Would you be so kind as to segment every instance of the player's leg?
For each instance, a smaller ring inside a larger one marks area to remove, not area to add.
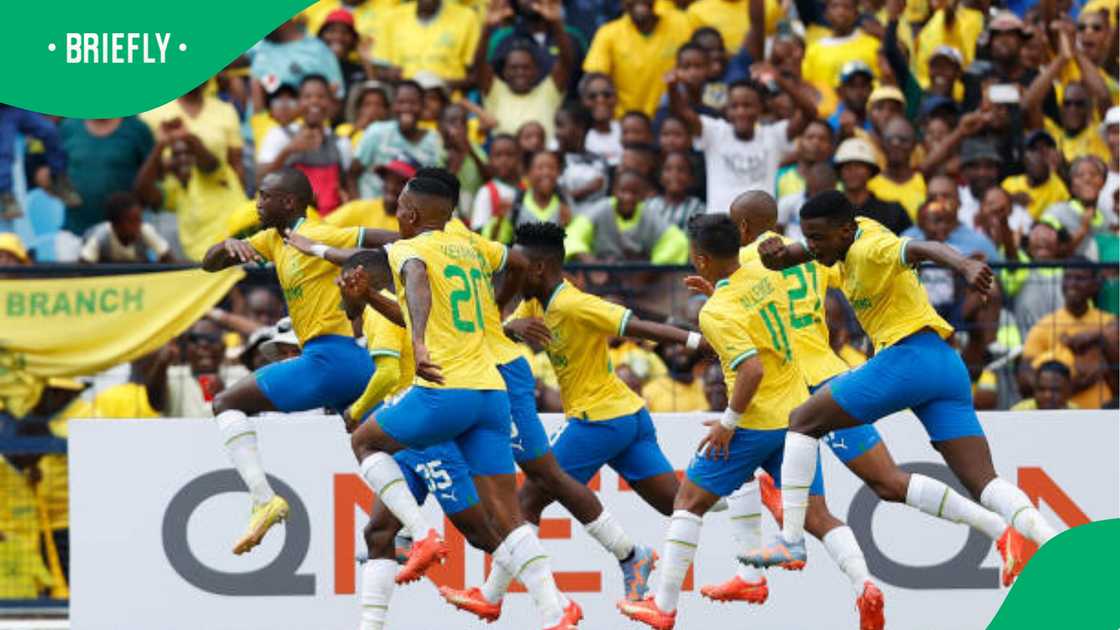
[[[508,396],[502,391],[472,392],[471,401],[477,415],[472,427],[459,436],[456,441],[471,470],[476,474],[475,482],[483,506],[501,540],[493,554],[494,561],[511,575],[520,579],[530,594],[547,627],[565,627],[583,617],[579,607],[571,602],[566,610],[551,570],[551,563],[533,528],[522,518],[517,496],[513,457],[510,447],[510,413]],[[447,410],[462,413],[462,404]]]
[[[608,461],[611,468],[617,471],[646,503],[662,514],[668,516],[674,512],[679,488],[679,482],[672,466],[658,444],[655,426],[647,409],[643,408],[626,420],[633,424],[633,437],[628,445],[620,452]]]
[[[625,616],[658,629],[669,629],[674,626],[682,583],[698,547],[703,516],[721,497],[731,493],[753,474],[761,459],[760,454],[768,451],[780,451],[783,437],[781,431],[768,432],[737,429],[731,439],[728,458],[708,458],[703,455],[695,455],[674,500],[673,510],[662,553],[661,572],[654,596],[638,601],[623,600],[618,603],[618,608]]]
[[[360,630],[382,630],[387,622],[389,605],[395,586],[395,578],[398,568],[395,559],[394,538],[402,525],[380,501],[375,501],[371,513],[371,517],[363,532],[370,558],[362,566],[360,601],[361,607]]]
[[[750,480],[726,498],[728,507],[727,511],[732,530],[732,535],[737,544],[739,554],[746,553],[761,546],[761,513],[762,505],[759,483],[755,480]],[[766,579],[758,568],[748,564],[740,562],[735,575],[724,583],[704,585],[701,589],[701,594],[710,599],[721,602],[742,601],[761,605],[767,600],[769,591]]]

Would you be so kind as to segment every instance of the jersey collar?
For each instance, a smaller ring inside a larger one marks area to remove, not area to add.
[[[725,286],[729,286],[729,278],[723,278],[715,283],[714,288],[717,290]]]
[[[291,232],[296,232],[306,220],[306,217],[300,217],[294,224],[290,226]]]
[[[557,285],[548,298],[544,304],[544,310],[547,311],[551,303],[559,292],[567,286],[567,281],[563,280],[561,283]]]

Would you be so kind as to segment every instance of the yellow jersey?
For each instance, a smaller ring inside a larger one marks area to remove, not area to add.
[[[827,289],[831,287],[840,288],[840,279],[837,267],[829,268],[813,260],[782,271],[790,315],[787,323],[793,337],[794,355],[807,387],[816,387],[833,377],[848,370],[848,366],[831,348],[825,308]],[[756,241],[740,250],[740,264],[744,267],[761,264],[757,249],[757,244],[773,236],[779,236],[785,244],[794,243],[791,239],[768,231]]]
[[[594,36],[583,65],[584,72],[600,72],[612,77],[618,93],[617,117],[630,110],[640,110],[652,117],[666,88],[663,75],[675,67],[676,51],[689,40],[693,29],[688,17],[678,9],[658,14],[658,20],[653,30],[647,35],[640,32],[626,14],[601,26]]]
[[[714,292],[702,308],[699,317],[700,330],[717,353],[723,371],[729,398],[733,396],[739,365],[755,356],[761,361],[763,372],[762,381],[738,420],[738,428],[757,430],[773,430],[787,427],[790,412],[808,397],[808,392],[794,354],[794,339],[788,326],[791,314],[784,279],[780,273],[767,270],[756,257],[751,263],[738,269],[730,276],[716,283]]]
[[[339,268],[326,260],[304,254],[287,244],[276,229],[269,228],[258,232],[246,240],[262,258],[274,264],[296,335],[302,345],[319,336],[326,335],[353,336],[353,330],[342,305],[342,298],[335,281]],[[293,227],[293,231],[330,247],[339,248],[361,247],[364,228],[337,228],[321,223],[311,224],[301,217]]]
[[[909,180],[903,183],[896,182],[888,178],[884,174],[879,174],[869,181],[867,187],[869,191],[882,201],[896,202],[903,206],[912,221],[916,223],[918,211],[926,199],[926,183],[921,173],[916,170]]]
[[[879,40],[858,29],[845,37],[826,36],[808,44],[802,64],[802,78],[824,92],[831,92],[839,85],[841,68],[849,61],[864,61],[870,68],[877,79],[879,75],[878,54],[880,44]]]
[[[1110,160],[1108,148],[1099,130],[1099,125],[1092,121],[1079,133],[1072,136],[1068,135],[1062,127],[1046,117],[1044,123],[1046,129],[1057,143],[1059,150],[1067,161],[1071,162],[1078,157],[1084,155],[1096,155],[1108,164]]]
[[[373,57],[377,61],[400,67],[405,78],[413,78],[418,72],[429,71],[446,80],[464,79],[471,65],[480,36],[480,25],[478,17],[472,10],[455,3],[443,2],[435,16],[427,20],[419,20],[416,3],[401,4],[379,14],[379,30],[374,39]]]
[[[445,383],[437,384],[415,377],[414,384],[431,388],[490,390],[505,390],[504,382],[497,368],[485,334],[484,312],[488,308],[495,308],[490,281],[491,269],[487,261],[468,239],[443,231],[429,231],[412,238],[394,243],[388,247],[388,255],[398,298],[411,338],[413,325],[408,310],[405,285],[400,274],[408,260],[420,260],[425,264],[431,293],[431,305],[424,340],[432,361],[440,367]]]
[[[411,340],[406,329],[396,325],[369,306],[364,309],[362,330],[365,337],[368,351],[371,357],[388,356],[400,359],[400,375],[398,381],[390,391],[389,395],[396,395],[409,388],[415,379],[415,362]]]
[[[324,223],[337,227],[364,227],[370,229],[393,231],[399,231],[399,224],[396,216],[388,214],[385,210],[383,199],[359,199],[345,203],[323,218]]]
[[[465,238],[477,249],[489,269],[487,281],[492,299],[493,297],[493,275],[504,270],[508,255],[508,247],[498,242],[487,239],[469,229],[457,218],[447,223],[444,229],[448,233]],[[491,299],[492,308],[484,308],[483,315],[484,333],[492,355],[497,365],[504,365],[524,356],[519,346],[505,335],[500,311],[495,301]]]
[[[166,175],[159,183],[163,194],[163,208],[176,212],[180,241],[185,254],[192,260],[201,261],[210,246],[225,238],[227,215],[232,211],[246,205],[247,201],[239,180],[232,168],[223,164],[213,172],[207,173],[196,167],[191,170],[191,174],[185,186],[175,175]]]
[[[946,24],[944,9],[938,9],[925,24],[918,35],[916,43],[917,54],[911,57],[911,70],[922,87],[927,90],[930,84],[929,69],[929,60],[933,53],[939,46],[946,45],[957,49],[963,57],[963,68],[969,67],[975,58],[976,44],[984,30],[984,15],[979,11],[959,6],[955,12],[954,19],[951,25]]]
[[[856,217],[858,228],[853,242],[844,259],[837,263],[842,281],[842,289],[852,306],[860,325],[870,337],[877,352],[925,328],[931,329],[943,338],[947,338],[955,331],[932,307],[915,271],[906,260],[906,245],[911,239],[898,237],[879,223],[864,217]]]
[[[1070,194],[1064,183],[1055,173],[1051,173],[1049,178],[1041,185],[1032,188],[1026,174],[1006,178],[1001,185],[1004,190],[1013,196],[1025,192],[1031,199],[1027,209],[1033,219],[1038,219],[1051,204],[1070,200]]]
[[[590,421],[607,420],[636,413],[646,402],[630,389],[615,373],[608,354],[608,340],[614,336],[622,335],[631,316],[630,310],[581,291],[566,281],[562,281],[543,305],[537,300],[523,301],[513,316],[516,319],[529,317],[542,319],[551,332],[552,339],[546,351],[557,377],[565,416]]]
[[[667,375],[652,380],[642,388],[642,395],[646,400],[649,411],[653,413],[670,412],[692,412],[708,410],[708,404],[705,395],[702,381],[698,378],[694,378],[692,382],[687,384],[678,381]]]
[[[740,49],[749,30],[748,0],[698,0],[688,6],[686,13],[692,25],[697,28],[705,26],[712,27],[719,31],[727,53],[733,54]],[[765,35],[772,35],[776,33],[778,24],[783,15],[780,3],[775,0],[765,0]]]

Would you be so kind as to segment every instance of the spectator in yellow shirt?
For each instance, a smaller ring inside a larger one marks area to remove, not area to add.
[[[417,0],[416,2],[403,4],[385,12],[374,43],[373,58],[384,65],[379,78],[390,80],[413,77],[421,71],[429,71],[444,79],[453,91],[468,88],[471,84],[469,69],[473,61],[480,33],[478,18],[472,10],[445,0]]]
[[[919,82],[926,89],[930,88],[931,79],[929,71],[932,55],[941,46],[950,46],[960,52],[962,58],[961,67],[968,67],[975,58],[976,43],[984,29],[984,16],[980,11],[970,8],[959,6],[961,0],[949,0],[944,7],[937,10],[926,23],[918,35],[916,43],[916,53],[911,61],[911,67]]]
[[[883,128],[882,141],[886,162],[885,168],[868,183],[868,190],[881,200],[897,202],[903,206],[912,220],[916,222],[918,209],[926,199],[926,186],[924,176],[911,166],[911,157],[917,143],[914,128],[904,117],[897,116],[890,119]]]
[[[1034,371],[1033,388],[1033,397],[1020,401],[1011,407],[1011,411],[1048,410],[1074,409],[1078,408],[1071,400],[1073,375],[1070,367],[1057,359],[1049,359],[1040,363],[1036,360],[1037,366]]]
[[[649,380],[641,390],[641,394],[646,400],[650,412],[688,412],[703,411],[708,408],[702,381],[697,375],[699,355],[697,351],[686,348],[684,344],[663,344],[660,353],[668,369],[667,374]]]
[[[722,368],[718,361],[709,361],[705,365],[702,375],[702,380],[705,398],[707,403],[707,411],[721,411],[726,409],[728,402],[728,394]]]
[[[843,66],[854,61],[863,61],[875,77],[879,77],[878,66],[879,40],[858,29],[856,25],[858,14],[856,0],[827,0],[824,16],[832,27],[828,35],[807,43],[805,58],[802,63],[802,78],[816,87],[822,94],[831,93],[839,81]],[[832,112],[821,112],[823,116]]]
[[[692,32],[692,27],[687,17],[679,11],[670,11],[660,15],[654,12],[652,0],[624,0],[626,14],[602,26],[595,35],[583,65],[584,72],[599,72],[610,76],[617,87],[619,105],[615,115],[634,109],[652,116],[665,89],[664,75],[675,66],[676,50],[688,40]]]
[[[384,164],[376,165],[375,170],[383,183],[382,196],[374,199],[361,198],[348,202],[326,217],[325,222],[338,228],[353,227],[364,227],[368,229],[379,229],[397,232],[399,228],[396,216],[398,198],[408,180],[415,176],[420,165],[406,155],[402,155]]]
[[[1050,134],[1040,129],[1028,134],[1025,144],[1024,161],[1025,174],[1009,177],[1003,181],[1002,186],[1012,197],[1015,203],[1026,208],[1033,219],[1039,219],[1043,213],[1051,204],[1067,201],[1071,198],[1069,191],[1061,179],[1050,167],[1058,145]]]
[[[750,21],[748,13],[748,0],[698,0],[687,7],[686,14],[694,27],[708,26],[717,29],[720,34],[727,53],[732,55],[741,46],[750,27]],[[778,23],[783,16],[782,5],[776,0],[765,0],[765,33],[770,36],[777,32]]]

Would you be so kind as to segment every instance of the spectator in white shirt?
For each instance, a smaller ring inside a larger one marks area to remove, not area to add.
[[[142,205],[135,196],[127,192],[116,192],[107,197],[105,208],[108,221],[97,224],[88,231],[80,255],[82,261],[88,263],[108,262],[113,263],[144,262],[174,262],[169,243],[151,225],[142,220]]]

